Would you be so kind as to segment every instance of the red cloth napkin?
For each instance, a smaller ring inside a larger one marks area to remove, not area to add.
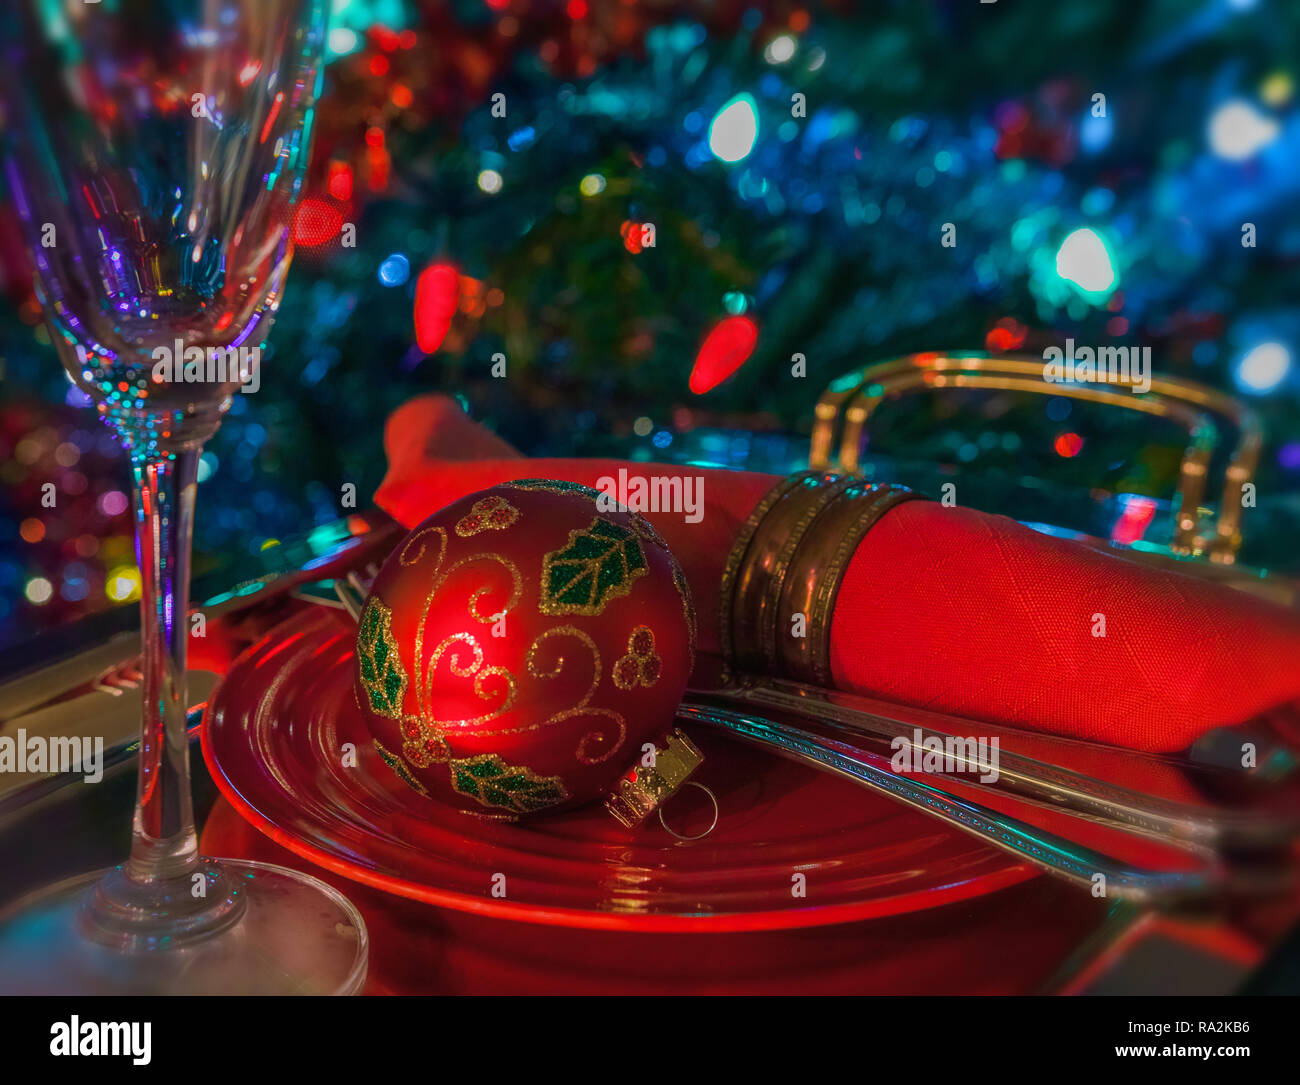
[[[870,530],[852,558],[837,600],[831,631],[832,674],[837,687],[920,707],[1149,751],[1182,751],[1207,729],[1242,721],[1266,709],[1300,699],[1300,612],[1175,571],[1156,569],[1075,542],[1043,535],[1004,517],[914,500],[892,509]],[[778,479],[764,474],[606,460],[528,459],[466,416],[451,398],[432,396],[414,399],[393,413],[384,432],[389,470],[375,497],[378,504],[408,528],[460,496],[515,478],[548,478],[590,484],[623,468],[631,474],[704,478],[704,517],[687,524],[681,512],[647,514],[678,558],[696,596],[701,650],[718,651],[719,578],[731,544],[751,510]]]

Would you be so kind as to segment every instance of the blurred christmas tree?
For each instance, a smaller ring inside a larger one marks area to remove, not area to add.
[[[832,378],[871,361],[921,349],[982,348],[1033,352],[1060,341],[1152,346],[1156,368],[1252,396],[1272,436],[1260,474],[1261,492],[1300,494],[1296,284],[1299,123],[1293,104],[1300,6],[1260,0],[1068,4],[627,2],[623,0],[335,0],[331,63],[307,191],[296,224],[299,251],[257,396],[240,396],[210,449],[199,526],[200,548],[248,547],[338,516],[341,484],[369,493],[382,475],[381,423],[389,409],[416,392],[446,390],[527,452],[561,454],[610,449],[667,457],[677,437],[700,427],[807,434],[816,397]],[[1168,493],[1177,456],[1171,444],[1141,452],[1100,421],[1085,456],[1058,443],[1066,426],[1059,404],[999,405],[998,439],[970,440],[944,406],[920,399],[879,435],[913,455],[1005,470]],[[62,398],[63,386],[42,331],[9,224],[0,225],[12,312],[0,315],[10,393]],[[697,395],[688,384],[703,338],[726,318],[745,317],[758,329],[754,351],[732,376]],[[14,537],[0,542],[11,565],[29,563]]]

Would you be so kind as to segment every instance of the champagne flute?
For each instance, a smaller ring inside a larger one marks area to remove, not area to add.
[[[29,895],[0,914],[0,990],[27,993],[351,993],[363,983],[368,949],[364,922],[348,900],[318,880],[280,867],[200,856],[193,819],[186,720],[186,657],[191,537],[199,456],[234,396],[260,385],[260,353],[279,302],[292,255],[292,213],[307,162],[313,116],[322,79],[328,0],[7,0],[0,18],[6,178],[33,253],[38,293],[61,363],[129,453],[134,485],[142,622],[143,718],[131,857],[118,868],[77,877]]]

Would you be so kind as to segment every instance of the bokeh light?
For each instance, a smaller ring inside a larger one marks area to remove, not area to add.
[[[758,136],[758,119],[754,100],[749,94],[741,94],[732,99],[720,109],[710,125],[708,140],[711,153],[722,162],[733,163],[741,161],[751,153]]]
[[[378,270],[378,278],[381,284],[388,287],[396,287],[404,284],[409,280],[410,266],[409,259],[402,253],[394,253],[384,259],[381,263]]]
[[[105,596],[116,603],[135,601],[140,597],[141,579],[139,569],[133,565],[121,565],[109,571],[105,586]]]
[[[1241,358],[1236,371],[1236,381],[1243,391],[1258,394],[1272,391],[1285,380],[1291,365],[1291,353],[1284,344],[1270,340],[1253,347]]]
[[[1072,432],[1066,432],[1057,436],[1053,445],[1054,449],[1058,455],[1064,458],[1073,458],[1081,452],[1085,441],[1079,434]]]
[[[1056,272],[1062,279],[1074,284],[1087,294],[1097,295],[1109,292],[1116,283],[1116,275],[1110,251],[1102,237],[1093,229],[1081,228],[1068,235],[1062,243],[1056,254]]]
[[[101,495],[99,502],[99,509],[105,516],[112,517],[118,516],[125,512],[129,503],[125,494],[116,490],[110,490]]]
[[[769,63],[778,65],[786,63],[792,59],[796,50],[796,39],[787,33],[774,38],[769,42],[764,51],[764,57]]]
[[[1277,121],[1262,113],[1247,101],[1235,100],[1220,105],[1211,115],[1208,134],[1211,147],[1218,156],[1234,161],[1249,159],[1276,139],[1280,130]]]

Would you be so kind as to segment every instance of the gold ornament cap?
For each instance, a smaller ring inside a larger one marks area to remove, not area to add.
[[[677,792],[703,761],[703,755],[682,731],[673,729],[662,748],[655,745],[650,766],[639,763],[618,783],[605,802],[606,809],[626,828],[635,828]]]

